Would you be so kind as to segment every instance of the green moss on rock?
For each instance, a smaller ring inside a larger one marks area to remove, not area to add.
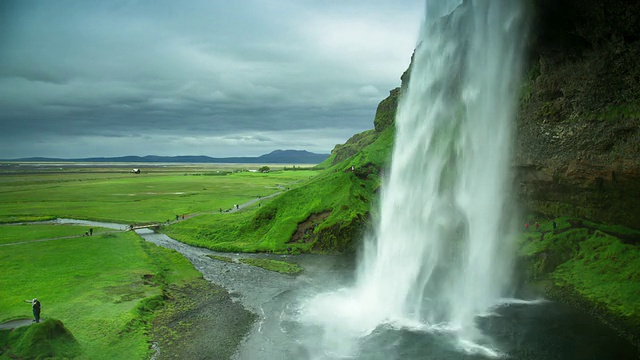
[[[640,301],[640,272],[637,267],[640,262],[640,246],[629,242],[637,236],[637,231],[617,226],[608,226],[578,219],[557,219],[557,224],[562,224],[557,230],[523,234],[520,243],[520,254],[528,280],[540,285],[547,295],[564,302],[576,305],[598,316],[638,345],[637,338],[640,334]],[[541,228],[549,229],[549,222],[541,222]],[[617,234],[627,238],[626,241],[611,234]]]

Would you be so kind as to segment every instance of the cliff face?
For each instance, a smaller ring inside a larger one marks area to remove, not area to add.
[[[619,0],[532,0],[536,22],[532,30],[529,71],[522,89],[516,134],[516,182],[520,203],[528,207],[529,212],[542,213],[557,222],[558,229],[542,221],[543,231],[537,234],[526,234],[520,243],[520,253],[528,280],[539,281],[549,297],[581,307],[597,316],[635,344],[640,344],[640,314],[637,299],[640,283],[637,270],[640,248],[639,232],[608,224],[617,224],[640,229],[640,206],[636,205],[640,194],[640,2]]]
[[[521,92],[521,102],[517,119],[515,164],[517,198],[529,211],[551,216],[574,216],[599,222],[619,224],[640,229],[640,206],[634,205],[640,190],[640,17],[640,2],[621,0],[531,0],[534,18],[529,47],[529,66]],[[356,135],[344,145],[337,145],[333,152],[333,165],[349,158],[373,142],[383,129],[392,128],[396,109],[403,88],[396,88],[379,104],[374,122],[375,130]],[[402,87],[406,86],[410,73],[410,67],[402,76]]]
[[[532,211],[551,216],[577,216],[592,220],[640,228],[640,207],[634,204],[640,192],[640,61],[640,3],[619,0],[598,1],[558,0],[536,0],[534,4],[536,15],[535,27],[532,32],[530,70],[521,95],[521,105],[518,117],[516,154],[517,180],[520,200]]]

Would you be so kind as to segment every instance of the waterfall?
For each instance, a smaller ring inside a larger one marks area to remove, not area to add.
[[[520,1],[510,0],[447,1],[428,0],[419,43],[415,50],[409,82],[401,97],[396,118],[396,135],[390,172],[383,186],[379,223],[370,239],[366,240],[354,288],[322,295],[313,300],[309,317],[327,328],[327,333],[339,334],[342,339],[349,334],[366,335],[382,324],[436,328],[454,332],[464,341],[476,342],[481,336],[475,325],[476,316],[486,313],[509,289],[514,251],[513,207],[510,198],[512,180],[509,174],[513,137],[514,119],[526,30],[523,6]]]

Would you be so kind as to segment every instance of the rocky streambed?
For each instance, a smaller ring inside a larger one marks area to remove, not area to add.
[[[353,263],[342,257],[322,255],[223,254],[190,246],[149,230],[137,230],[143,238],[164,247],[176,250],[188,258],[210,283],[208,287],[184,289],[177,292],[183,311],[175,318],[166,318],[156,329],[164,327],[166,333],[180,333],[179,340],[160,342],[157,358],[248,359],[479,359],[502,357],[521,359],[637,359],[639,351],[592,316],[570,307],[550,301],[524,301],[516,299],[507,299],[487,314],[477,318],[477,325],[490,340],[481,344],[467,344],[456,342],[456,332],[436,326],[409,326],[392,323],[380,326],[371,333],[354,340],[345,349],[346,339],[336,339],[326,330],[305,322],[301,313],[309,300],[321,293],[338,290],[353,283]],[[280,274],[234,261],[246,257],[268,258],[293,261],[304,267],[304,272],[297,276]],[[207,255],[217,255],[231,258],[231,262],[213,259]]]
[[[168,343],[158,345],[157,359],[176,358],[222,359],[231,357],[235,359],[305,359],[303,346],[291,346],[296,343],[282,327],[297,311],[295,307],[304,299],[324,291],[344,286],[350,282],[352,265],[347,259],[338,256],[322,255],[296,255],[294,259],[289,255],[219,253],[206,249],[189,246],[147,229],[141,229],[135,231],[146,240],[179,252],[193,263],[196,268],[210,284],[201,284],[174,290],[177,295],[174,303],[183,310],[160,318],[160,323],[156,323],[156,334]],[[240,263],[240,258],[266,258],[278,260],[292,261],[304,267],[304,273],[295,276],[279,273]],[[213,259],[210,255],[228,258],[232,262]],[[173,337],[168,334],[176,331],[184,333]]]
[[[320,294],[339,293],[354,283],[354,265],[352,260],[338,256],[305,254],[301,255],[245,254],[216,253],[210,250],[189,246],[147,229],[137,229],[137,233],[146,240],[181,253],[203,274],[203,279],[183,286],[171,285],[166,294],[166,306],[159,312],[152,327],[154,359],[188,358],[193,359],[363,359],[485,359],[494,357],[535,360],[550,359],[638,359],[640,351],[596,318],[580,310],[555,302],[538,299],[533,295],[519,294],[520,299],[505,299],[487,313],[476,318],[476,323],[484,338],[483,342],[472,343],[461,341],[456,331],[440,324],[390,322],[378,326],[369,333],[351,338],[340,338],[340,328],[349,326],[347,319],[341,320],[335,313],[352,305],[354,310],[366,305],[367,298],[351,304],[335,304],[336,309],[325,309],[328,317],[337,318],[336,328],[328,329],[307,321],[305,315],[309,303]],[[245,258],[265,258],[295,262],[305,269],[297,276],[277,273],[239,262]],[[121,225],[87,222],[82,225],[99,226],[120,230],[124,229]],[[77,223],[65,218],[64,223]]]

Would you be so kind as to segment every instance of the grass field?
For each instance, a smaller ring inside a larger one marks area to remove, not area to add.
[[[22,300],[38,297],[42,303],[42,318],[60,319],[80,344],[83,359],[139,359],[148,357],[149,349],[148,321],[153,309],[163,305],[162,296],[167,284],[179,285],[201,277],[188,260],[176,253],[145,242],[133,232],[119,232],[94,226],[94,236],[82,236],[90,226],[43,224],[9,224],[62,217],[67,218],[108,221],[126,224],[163,221],[182,214],[229,218],[237,214],[219,215],[218,208],[227,209],[254,199],[295,188],[316,175],[317,171],[306,170],[290,171],[273,171],[269,173],[237,172],[229,166],[218,169],[214,167],[174,166],[162,168],[156,167],[137,176],[122,168],[31,169],[0,173],[0,236],[0,251],[0,321],[31,317],[31,307]],[[7,345],[7,331],[0,331],[0,349]],[[15,349],[0,354],[0,358],[6,358]],[[31,332],[21,330],[27,337]],[[52,238],[56,241],[37,241]],[[265,198],[261,204],[271,201]]]
[[[14,174],[5,174],[0,176],[0,223],[40,220],[59,217],[108,221],[123,223],[155,222],[175,218],[175,215],[214,212],[221,208],[229,209],[235,204],[241,204],[253,199],[275,193],[284,188],[294,188],[304,181],[316,175],[318,171],[275,171],[268,173],[242,172],[228,173],[212,168],[208,170],[187,168],[171,168],[164,172],[157,170],[136,175],[128,173],[123,169],[119,172],[102,172],[95,168],[93,172],[86,171],[53,173],[41,172]]]
[[[142,309],[161,296],[163,284],[184,282],[201,276],[186,259],[176,253],[145,242],[133,232],[94,235],[94,236],[0,247],[0,286],[3,290],[0,299],[0,321],[18,318],[31,317],[30,305],[22,300],[38,297],[42,304],[42,317],[60,319],[79,342],[87,359],[142,359],[149,352]]]

